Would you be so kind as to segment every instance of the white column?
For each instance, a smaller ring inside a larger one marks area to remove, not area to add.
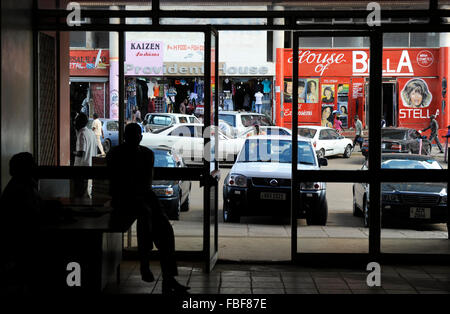
[[[276,57],[276,49],[279,48],[284,48],[284,31],[273,31],[273,55],[275,59]],[[274,25],[283,25],[284,23],[284,19],[282,18],[276,18],[278,19],[274,19]],[[274,6],[273,9],[275,11],[284,11],[284,7],[282,6]]]
[[[110,57],[109,86],[110,114],[110,119],[118,120],[119,116],[118,112],[119,92],[119,82],[118,78],[119,72],[119,57],[118,36],[118,32],[109,32],[109,51]],[[120,24],[120,18],[110,18],[110,24]],[[109,10],[119,10],[118,6],[111,6]]]

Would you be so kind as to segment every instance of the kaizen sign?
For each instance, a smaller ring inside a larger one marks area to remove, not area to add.
[[[349,50],[351,49],[299,49],[299,73],[301,77],[308,76],[369,76],[370,54],[369,49]],[[439,49],[383,49],[383,76],[437,76]],[[286,49],[284,55],[284,76],[292,76],[292,50]]]
[[[109,50],[100,49],[98,50],[70,50],[70,60],[69,64],[71,76],[109,76]]]
[[[147,75],[161,75],[163,71],[163,43],[159,41],[128,41],[126,48],[125,75],[138,75],[144,73]]]

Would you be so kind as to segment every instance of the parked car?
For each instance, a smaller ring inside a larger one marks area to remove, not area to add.
[[[353,141],[339,134],[335,129],[327,127],[317,126],[298,126],[298,136],[305,137],[311,139],[314,148],[319,158],[329,156],[342,154],[344,158],[350,158],[353,148]]]
[[[101,118],[99,119],[102,123],[102,128],[103,130],[104,138],[101,138],[102,145],[105,153],[108,153],[111,148],[111,147],[119,145],[119,138],[118,134],[119,130],[119,124],[117,120],[107,119],[103,119]],[[92,127],[93,119],[89,119],[87,126],[87,128],[92,129]],[[98,150],[98,153],[100,153],[100,150]]]
[[[169,218],[173,220],[179,220],[180,216],[180,212],[189,210],[189,206],[191,186],[191,181],[177,180],[153,180],[152,188],[159,200]],[[181,157],[174,152],[171,148],[162,146],[160,147],[149,147],[154,153],[155,158],[154,163],[154,167],[165,167],[169,168],[182,167],[186,167]]]
[[[292,145],[290,136],[253,136],[246,139],[235,163],[224,181],[223,194],[223,218],[225,222],[239,222],[241,216],[254,216],[265,215],[290,217],[291,167]],[[326,196],[326,184],[322,182],[301,183],[300,190],[301,203],[302,207],[296,209],[298,218],[306,218],[309,225],[326,225],[328,212]],[[327,160],[323,158],[317,158],[310,139],[299,138],[298,145],[299,160],[297,169],[319,170],[320,165],[327,165]]]
[[[275,126],[260,126],[259,129],[259,134],[257,134],[257,131],[255,126],[250,126],[252,127],[249,127],[243,132],[238,135],[238,137],[243,138],[256,135],[285,135],[290,136],[291,134],[291,130],[287,128],[283,127]]]
[[[417,130],[409,128],[402,128],[389,127],[381,129],[381,148],[383,153],[404,153],[428,155],[431,154],[432,145],[426,136],[422,136]],[[368,140],[364,139],[361,150],[363,155],[368,159],[369,144]]]
[[[203,124],[187,123],[182,125],[177,124],[158,129],[151,133],[144,133],[141,145],[150,146],[157,146],[164,145],[172,148],[183,157],[186,163],[193,164],[202,162],[204,150]],[[234,162],[235,158],[239,152],[242,142],[238,139],[231,139],[219,131],[219,148],[216,156],[217,160]]]
[[[152,132],[155,130],[176,124],[193,123],[200,123],[197,117],[193,115],[182,114],[176,113],[147,113],[144,118],[143,122],[144,126],[146,132]]]
[[[219,119],[223,120],[229,124],[235,129],[235,133],[239,134],[245,131],[249,127],[257,124],[260,126],[272,126],[273,124],[270,118],[263,114],[255,113],[251,112],[231,111],[219,111]]]
[[[429,182],[417,183],[400,182],[402,183],[381,183],[382,201],[382,222],[385,223],[394,219],[419,221],[431,223],[447,223],[447,183],[431,183]],[[405,154],[392,153],[382,155],[381,169],[442,169],[439,162],[429,156]],[[370,203],[369,190],[369,185],[366,183],[355,183],[353,186],[353,214],[356,216],[362,216],[365,228],[369,226],[369,207]],[[368,161],[365,161],[362,170],[368,170]]]

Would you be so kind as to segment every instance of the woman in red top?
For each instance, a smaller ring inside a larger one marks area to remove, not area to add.
[[[340,121],[339,116],[336,114],[334,114],[334,117],[333,128],[336,129],[339,134],[342,134],[343,131],[342,126],[342,121]]]

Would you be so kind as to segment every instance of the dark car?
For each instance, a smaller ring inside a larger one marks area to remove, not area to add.
[[[382,222],[385,223],[392,220],[410,220],[431,223],[446,223],[448,214],[447,209],[447,183],[435,183],[425,182],[421,183],[413,182],[385,183],[381,184],[382,202]],[[395,154],[383,154],[382,159],[381,168],[386,169],[442,169],[441,164],[429,156],[405,154]],[[369,222],[369,185],[366,183],[355,183],[353,186],[353,214],[356,216],[363,216],[364,220],[364,226],[368,228]],[[361,169],[365,170],[368,168],[368,162],[366,161]]]
[[[152,185],[153,189],[170,220],[179,220],[180,212],[189,210],[189,201],[191,186],[191,181],[175,180],[155,180]],[[185,166],[181,157],[174,152],[168,147],[149,147],[154,153],[155,158],[154,165],[156,167],[163,167],[172,168]]]
[[[389,127],[381,129],[381,148],[383,153],[404,153],[415,154],[430,155],[432,147],[430,141],[426,137],[421,135],[417,130],[409,128],[397,128]],[[366,138],[362,144],[361,153],[368,159],[368,141]]]
[[[104,137],[105,138],[101,138],[102,145],[105,153],[108,153],[111,148],[111,147],[116,146],[119,144],[119,138],[118,134],[119,130],[119,124],[117,120],[108,119],[104,119],[100,118],[100,122],[101,120]],[[92,127],[93,119],[89,119],[87,126],[88,129],[92,129]],[[98,152],[100,153],[99,149]]]

